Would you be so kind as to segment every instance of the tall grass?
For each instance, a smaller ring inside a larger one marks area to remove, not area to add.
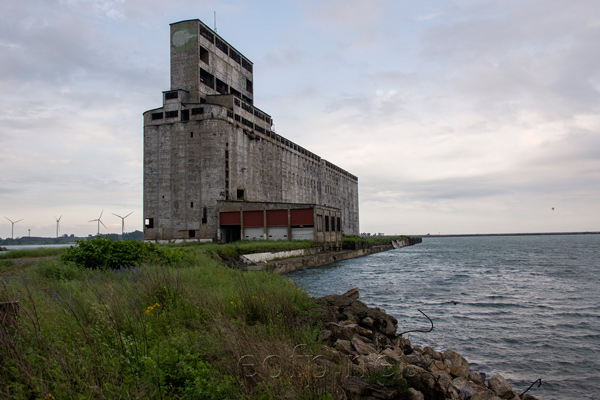
[[[193,242],[166,244],[160,245],[161,247],[174,248],[192,248],[201,252],[216,254],[220,253],[235,258],[239,257],[240,255],[259,252],[276,252],[300,249],[306,249],[315,247],[315,243],[309,240],[287,241],[274,241],[262,240],[260,241],[239,241],[225,244],[213,243],[214,242],[204,243]]]
[[[154,398],[218,399],[251,398],[326,398],[339,387],[337,374],[324,374],[313,358],[322,350],[318,340],[319,326],[305,321],[314,320],[316,311],[309,296],[279,276],[263,272],[243,272],[225,267],[204,252],[190,251],[178,266],[152,265],[115,269],[86,269],[58,259],[43,260],[28,270],[0,280],[0,301],[19,301],[20,311],[17,323],[0,326],[0,399],[107,398],[113,399]]]
[[[54,256],[58,256],[62,254],[67,251],[68,247],[63,247],[61,248],[47,248],[29,249],[13,250],[2,252],[0,252],[0,260],[6,259],[31,258],[45,257]]]

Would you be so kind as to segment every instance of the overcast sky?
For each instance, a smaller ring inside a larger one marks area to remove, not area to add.
[[[600,231],[600,2],[593,0],[368,0],[297,1],[29,0],[0,2],[0,237],[11,236],[11,225],[4,217],[21,221],[15,225],[15,236],[55,236],[57,218],[62,215],[61,234],[94,235],[98,226],[93,222],[104,209],[102,233],[121,231],[121,220],[112,213],[127,217],[125,231],[142,230],[143,111],[162,106],[161,92],[169,89],[169,23],[196,18],[213,27],[216,10],[218,33],[254,63],[255,105],[271,115],[278,133],[358,176],[361,232],[394,234]]]

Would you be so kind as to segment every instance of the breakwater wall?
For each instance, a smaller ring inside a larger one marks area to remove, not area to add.
[[[241,256],[240,260],[245,266],[245,270],[265,270],[281,274],[309,268],[317,267],[349,259],[356,258],[376,253],[393,249],[393,245],[391,244],[378,245],[368,248],[364,248],[353,250],[329,251],[315,254],[313,249],[293,251],[293,255],[287,254],[292,252],[270,253],[265,253]]]
[[[317,267],[330,264],[336,262],[365,256],[376,253],[408,246],[414,245],[422,242],[422,238],[418,237],[406,237],[408,238],[392,240],[388,243],[370,245],[365,242],[360,242],[354,243],[354,248],[335,251],[320,251],[317,248],[296,250],[273,253],[260,253],[243,255],[239,257],[239,263],[247,270],[265,270],[281,274],[293,272],[299,270]]]

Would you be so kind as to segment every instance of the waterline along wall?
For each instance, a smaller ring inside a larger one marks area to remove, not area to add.
[[[272,129],[273,120],[270,115],[254,106],[253,64],[244,56],[199,20],[190,20],[171,24],[171,90],[163,92],[163,107],[144,112],[144,240],[167,241],[180,239],[201,240],[226,240],[221,236],[220,215],[222,202],[248,201],[265,203],[265,210],[277,209],[277,203],[294,203],[327,207],[338,210],[341,216],[340,231],[349,235],[359,234],[358,209],[358,181],[357,177],[276,133]],[[237,234],[227,239],[237,238]]]

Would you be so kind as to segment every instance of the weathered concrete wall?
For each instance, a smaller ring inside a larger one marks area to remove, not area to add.
[[[240,260],[244,263],[249,265],[261,263],[266,263],[273,260],[280,258],[282,259],[287,258],[305,256],[314,255],[317,251],[316,247],[309,249],[300,249],[287,251],[277,252],[260,253],[248,254],[240,256]],[[258,268],[254,268],[250,267],[247,269],[262,269],[259,264]]]
[[[217,239],[218,225],[217,200],[239,200],[315,204],[339,208],[342,213],[342,229],[345,234],[359,234],[358,195],[358,178],[272,131],[272,118],[252,104],[252,63],[198,20],[171,24],[171,91],[164,92],[163,107],[144,112],[144,220],[149,223],[144,227],[144,239],[149,240],[165,240],[195,238]],[[216,87],[217,79],[221,81],[221,87]],[[207,73],[215,79],[206,79]]]
[[[303,269],[317,267],[330,264],[339,261],[356,258],[376,253],[393,249],[391,244],[387,245],[374,246],[368,249],[350,250],[335,252],[320,253],[315,255],[281,260],[273,261],[255,267],[256,270],[259,266],[263,267],[261,269],[272,271],[278,273],[287,273]]]

